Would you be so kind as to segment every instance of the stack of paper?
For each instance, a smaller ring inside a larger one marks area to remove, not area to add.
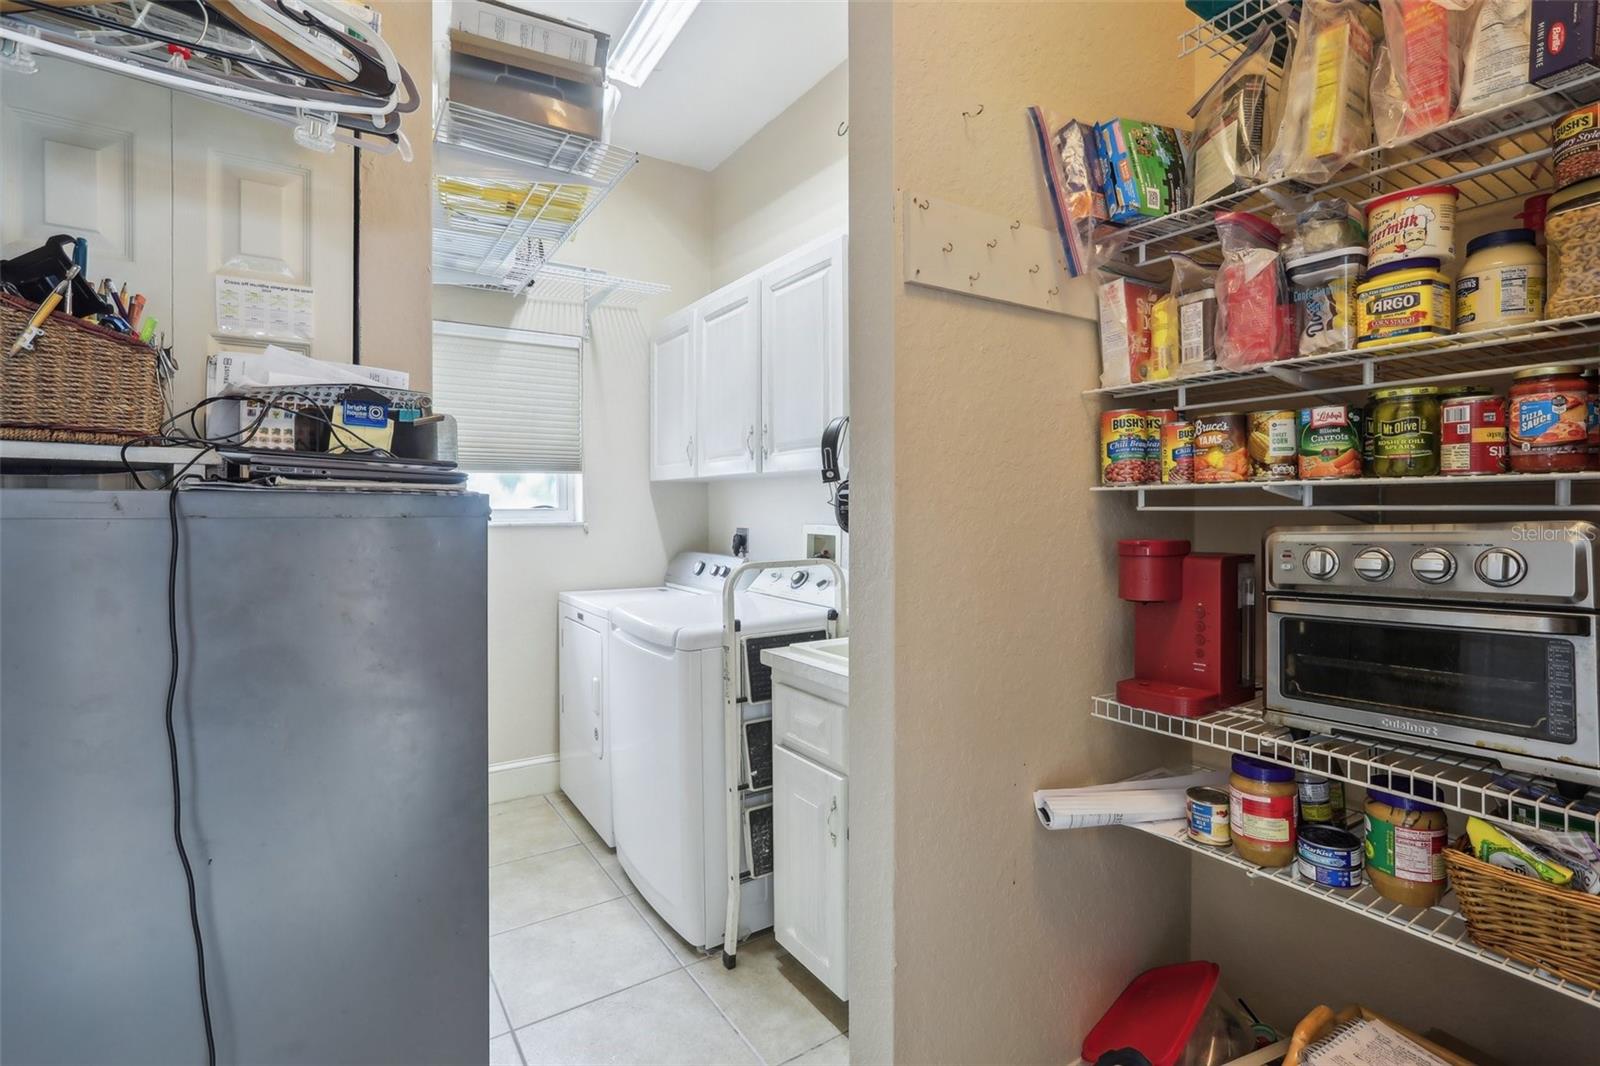
[[[1223,786],[1228,774],[1221,770],[1195,772],[1181,775],[1159,769],[1118,783],[1077,788],[1037,790],[1034,794],[1034,804],[1042,824],[1049,829],[1072,829],[1131,823],[1157,822],[1186,817],[1186,790],[1195,786]]]

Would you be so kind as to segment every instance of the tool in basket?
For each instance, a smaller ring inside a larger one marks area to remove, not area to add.
[[[26,327],[7,351],[7,358],[17,355],[20,351],[33,349],[33,342],[43,333],[43,323],[61,302],[79,271],[78,265],[73,265],[67,272],[62,281],[56,285],[42,302]]]

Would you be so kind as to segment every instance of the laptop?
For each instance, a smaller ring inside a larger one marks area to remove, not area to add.
[[[238,482],[280,477],[297,479],[392,482],[416,484],[459,485],[466,481],[467,474],[450,461],[244,448],[228,448],[219,451],[225,480]]]

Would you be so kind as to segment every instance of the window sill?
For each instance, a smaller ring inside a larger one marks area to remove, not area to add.
[[[587,522],[580,520],[551,520],[517,516],[513,514],[491,514],[490,528],[516,528],[587,529]]]

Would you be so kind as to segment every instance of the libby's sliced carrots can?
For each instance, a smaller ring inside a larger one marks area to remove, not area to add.
[[[1298,473],[1302,480],[1360,478],[1363,474],[1361,415],[1360,409],[1346,405],[1330,405],[1301,409],[1298,415]]]

